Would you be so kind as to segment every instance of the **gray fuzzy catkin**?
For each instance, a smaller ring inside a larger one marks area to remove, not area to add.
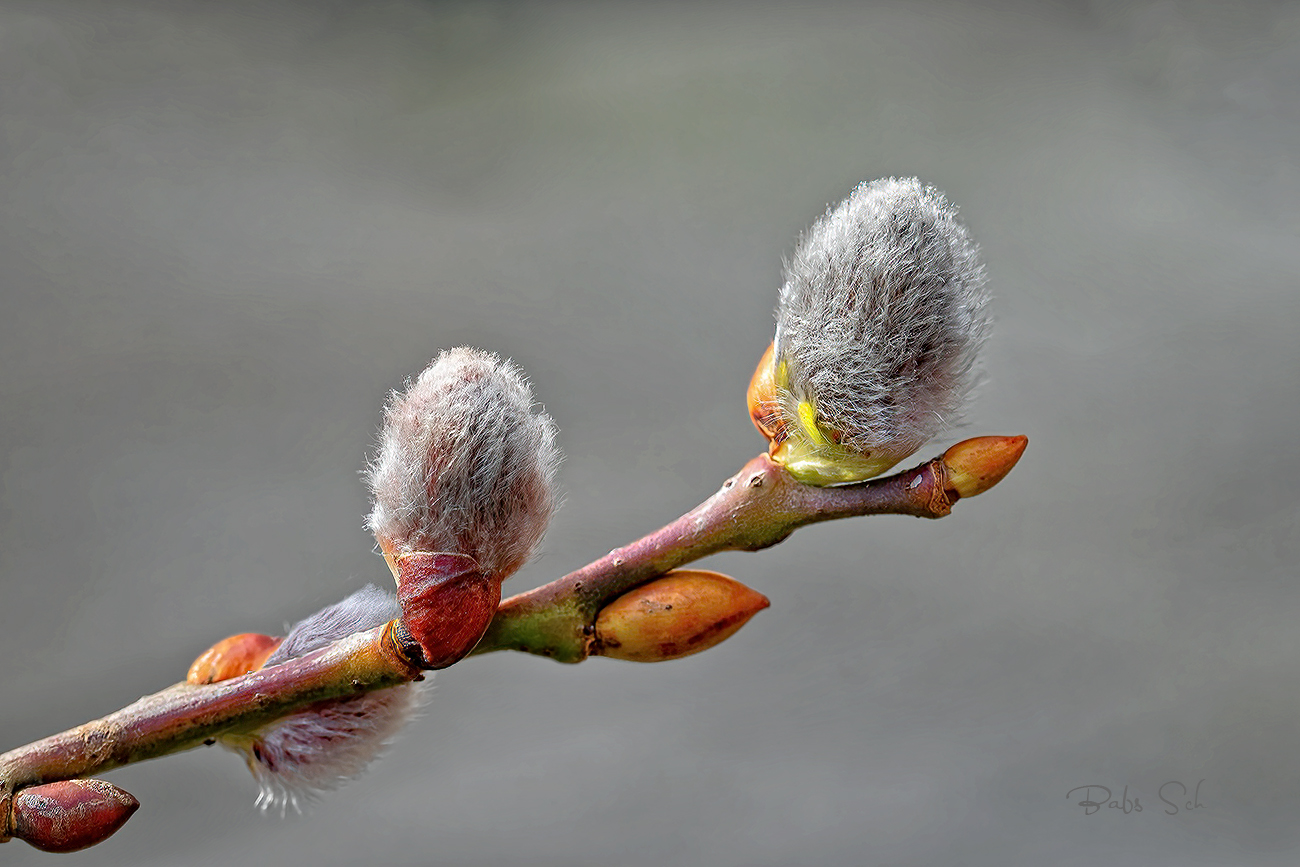
[[[793,419],[798,402],[811,399],[822,427],[838,432],[841,444],[862,453],[881,450],[908,455],[956,421],[973,383],[975,356],[989,329],[984,271],[976,245],[943,194],[916,179],[886,179],[863,183],[813,225],[785,265],[785,282],[780,294],[775,343],[776,358],[788,364],[788,385],[781,397],[783,413]]]
[[[222,745],[244,756],[261,790],[257,803],[264,810],[277,809],[283,814],[287,805],[299,809],[319,791],[331,789],[360,774],[413,716],[422,702],[421,684],[411,683],[317,704],[269,724],[252,733],[221,736]],[[264,665],[265,669],[304,655],[354,633],[377,627],[400,615],[396,598],[371,584],[361,590],[297,623]]]
[[[401,616],[401,610],[395,597],[372,584],[368,584],[340,602],[327,607],[296,624],[262,666],[269,667],[301,656],[328,645],[341,638],[382,624]]]
[[[395,392],[386,408],[378,452],[369,468],[368,477],[375,503],[367,525],[382,541],[387,539],[395,550],[453,552],[473,557],[485,573],[504,580],[531,556],[556,505],[553,479],[561,456],[555,443],[556,428],[549,415],[536,409],[527,379],[516,364],[480,350],[462,347],[442,352],[403,393]]]

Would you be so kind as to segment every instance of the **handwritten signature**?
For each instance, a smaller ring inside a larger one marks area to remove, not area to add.
[[[1072,788],[1066,795],[1067,800],[1073,800],[1076,793],[1082,793],[1083,798],[1074,805],[1083,808],[1085,815],[1095,815],[1103,809],[1120,810],[1125,815],[1143,812],[1143,807],[1138,794],[1129,795],[1129,788],[1127,784],[1117,798],[1110,788],[1096,783]],[[1157,798],[1167,806],[1161,811],[1170,816],[1205,808],[1200,796],[1201,787],[1205,780],[1201,779],[1191,789],[1181,781],[1174,780],[1163,783],[1157,790]]]

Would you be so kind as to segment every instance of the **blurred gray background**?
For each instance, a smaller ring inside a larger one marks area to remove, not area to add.
[[[804,529],[776,549],[707,560],[770,596],[773,605],[727,644],[695,658],[650,667],[595,659],[575,668],[511,653],[470,660],[438,676],[427,712],[366,776],[285,821],[253,810],[255,785],[236,757],[207,749],[111,773],[144,807],[115,838],[67,863],[142,865],[1082,865],[1295,864],[1300,844],[1300,652],[1295,428],[1300,414],[1300,8],[1295,4],[1117,2],[977,4],[3,3],[0,20],[0,750],[73,726],[182,678],[192,657],[230,632],[274,631],[388,572],[361,524],[368,500],[360,476],[386,394],[443,348],[467,342],[517,359],[561,428],[565,503],[538,558],[506,587],[517,592],[555,578],[689,510],[764,445],[746,418],[743,389],[770,336],[781,261],[806,225],[864,178],[916,175],[948,192],[984,249],[998,318],[968,427],[926,447],[917,460],[978,433],[1028,433],[1027,456],[1000,487],[939,523],[887,516]],[[1091,783],[1139,798],[1144,811],[1086,813],[1066,792]],[[1201,807],[1168,815],[1159,786],[1201,781]],[[0,850],[7,865],[52,863],[17,841]]]

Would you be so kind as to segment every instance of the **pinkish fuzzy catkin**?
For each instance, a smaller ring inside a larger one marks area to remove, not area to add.
[[[475,558],[484,574],[501,580],[513,573],[531,556],[557,503],[553,482],[559,459],[554,421],[535,406],[527,378],[515,364],[480,350],[462,347],[442,352],[404,392],[395,392],[386,408],[378,451],[367,472],[375,504],[367,522],[385,550],[400,554],[413,551],[460,553]]]
[[[412,717],[422,702],[420,684],[409,683],[348,698],[321,703],[272,723],[251,734],[220,737],[222,745],[243,755],[261,790],[257,803],[263,810],[278,809],[282,815],[288,805],[297,810],[320,791],[333,789],[361,773]],[[304,655],[354,633],[379,626],[401,615],[395,598],[371,584],[348,597],[297,623],[263,667],[267,668]]]
[[[984,269],[976,246],[944,194],[914,178],[865,182],[812,226],[786,264],[777,317],[775,357],[787,365],[788,382],[781,400],[784,413],[792,419],[801,400],[815,405],[818,425],[834,434],[841,445],[859,452],[884,451],[902,456],[911,453],[942,430],[956,423],[973,382],[975,357],[989,329]]]

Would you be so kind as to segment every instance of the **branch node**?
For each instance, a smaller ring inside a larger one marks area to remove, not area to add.
[[[930,513],[929,517],[938,518],[945,517],[951,513],[953,504],[960,496],[954,489],[951,498],[948,491],[948,469],[942,458],[936,458],[929,462],[929,467],[933,475],[933,479],[927,508]]]

